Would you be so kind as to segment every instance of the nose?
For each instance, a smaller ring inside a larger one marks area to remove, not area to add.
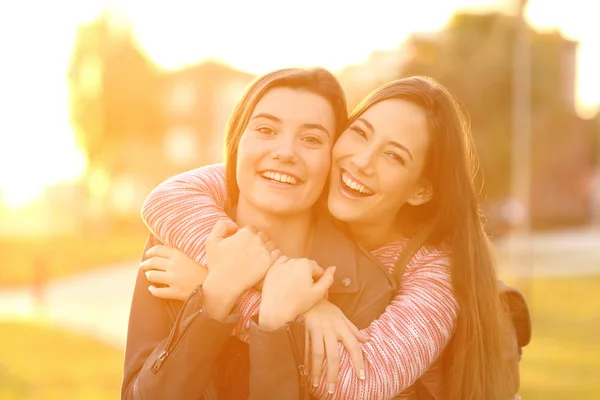
[[[273,159],[277,159],[284,162],[296,162],[296,141],[294,136],[290,134],[287,138],[286,135],[282,135],[282,138],[278,142],[273,152]]]
[[[351,157],[351,163],[356,169],[360,173],[367,175],[372,175],[374,170],[374,161],[375,155],[373,150],[368,147],[365,147],[357,152],[354,156]]]

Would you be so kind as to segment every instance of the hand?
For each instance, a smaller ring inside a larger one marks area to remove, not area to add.
[[[365,380],[364,360],[360,344],[369,340],[344,314],[338,307],[323,299],[304,314],[306,333],[309,339],[312,352],[312,362],[311,366],[312,384],[315,388],[319,386],[325,354],[327,358],[327,381],[329,393],[333,393],[337,384],[340,360],[338,341],[341,341],[349,353],[356,373],[360,380]]]
[[[206,243],[208,271],[203,287],[205,299],[205,306],[213,318],[218,319],[225,318],[234,306],[237,299],[244,291],[257,284],[265,275],[271,266],[280,255],[279,251],[265,233],[261,233],[252,227],[245,227],[238,230],[232,235],[228,237],[226,236],[238,228],[224,221],[218,221]]]
[[[316,262],[306,259],[288,259],[284,257],[280,257],[269,270],[264,280],[261,304],[259,314],[259,325],[268,330],[276,329],[288,322],[292,321],[312,307],[325,296],[334,279],[335,267],[330,267],[324,271]],[[315,283],[314,279],[318,279]]]
[[[152,295],[159,298],[185,301],[197,286],[203,284],[208,272],[206,268],[203,267],[180,250],[172,247],[162,245],[158,245],[149,249],[146,253],[147,259],[140,264],[140,268],[145,271],[146,278],[152,283],[148,288]]]

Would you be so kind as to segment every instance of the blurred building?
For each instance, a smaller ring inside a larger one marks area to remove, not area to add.
[[[209,61],[177,71],[162,74],[158,98],[163,119],[162,145],[164,162],[171,173],[185,170],[222,160],[225,128],[229,117],[241,95],[253,76],[220,63]]]
[[[137,218],[143,201],[156,185],[169,177],[184,171],[222,160],[224,136],[227,121],[242,93],[252,76],[219,63],[209,61],[180,70],[158,73],[153,96],[154,124],[144,135],[127,135],[119,144],[116,157],[119,161],[119,168],[109,176],[89,176],[96,186],[106,187],[102,191],[109,196],[108,201],[99,200],[100,204],[96,207],[98,215],[102,215],[108,206],[112,215]]]

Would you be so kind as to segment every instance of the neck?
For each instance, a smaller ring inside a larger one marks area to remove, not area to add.
[[[348,229],[354,240],[362,245],[366,250],[371,251],[378,249],[384,245],[404,237],[400,231],[397,224],[394,219],[390,219],[383,222],[355,223],[350,223],[347,225]]]
[[[304,258],[309,256],[312,242],[313,218],[312,211],[308,210],[302,213],[290,215],[275,214],[262,210],[258,209],[251,204],[240,197],[239,202],[236,207],[236,222],[240,227],[251,225],[260,231],[264,232],[276,243],[277,247],[283,255],[292,258]]]

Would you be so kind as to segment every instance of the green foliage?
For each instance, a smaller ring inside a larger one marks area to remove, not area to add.
[[[119,157],[110,157],[116,148],[123,147],[128,140],[143,140],[157,131],[159,122],[155,98],[158,72],[151,61],[141,52],[128,28],[116,26],[110,14],[106,13],[100,17],[86,25],[82,25],[78,30],[72,55],[69,75],[71,119],[77,131],[79,143],[86,152],[91,166],[101,164],[109,173],[119,169]]]
[[[415,36],[408,42],[413,56],[398,76],[418,74],[432,76],[449,88],[464,105],[470,116],[472,130],[483,167],[487,197],[491,199],[505,197],[509,194],[511,142],[512,138],[513,52],[516,28],[514,17],[498,13],[482,14],[465,14],[456,15],[445,30],[433,36]],[[592,161],[588,152],[578,153],[574,149],[590,142],[592,133],[586,123],[575,115],[573,104],[574,60],[574,43],[565,40],[557,33],[538,33],[531,30],[531,80],[533,153],[532,157],[533,191],[544,197],[564,183],[560,181],[550,182],[550,176],[557,172],[557,164],[574,166],[569,169],[571,178],[564,176],[565,181],[573,179],[573,175],[584,176]]]

